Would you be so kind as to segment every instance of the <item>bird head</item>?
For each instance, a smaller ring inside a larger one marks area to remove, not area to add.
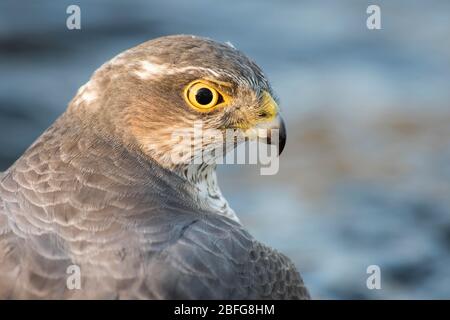
[[[219,43],[209,39],[192,36],[169,36],[152,40],[121,53],[96,71],[89,82],[81,88],[71,104],[69,110],[83,115],[93,127],[108,128],[105,132],[123,143],[135,145],[163,166],[170,168],[175,166],[173,155],[183,153],[192,161],[200,150],[217,150],[225,146],[225,152],[236,145],[236,138],[254,139],[260,137],[268,143],[277,143],[280,154],[284,146],[286,137],[285,127],[273,92],[267,79],[261,70],[252,60],[229,44]],[[236,132],[230,144],[229,132]],[[204,138],[196,137],[200,133]],[[274,140],[274,132],[278,136]]]

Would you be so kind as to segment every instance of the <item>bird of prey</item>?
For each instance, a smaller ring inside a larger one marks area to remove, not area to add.
[[[169,155],[174,146],[171,135],[176,129],[191,128],[196,121],[201,121],[203,127],[221,133],[228,129],[240,130],[243,134],[253,127],[279,128],[282,149],[285,131],[270,84],[259,67],[246,56],[231,45],[196,36],[179,35],[159,38],[144,43],[122,53],[100,67],[86,84],[80,88],[66,110],[24,153],[6,172],[0,174],[0,298],[5,299],[308,299],[309,294],[295,266],[286,256],[254,239],[239,221],[218,187],[214,163],[174,163]],[[206,149],[224,141],[211,139],[191,144],[175,144],[179,148]],[[79,270],[79,285],[71,286],[68,278],[76,275],[70,270]]]

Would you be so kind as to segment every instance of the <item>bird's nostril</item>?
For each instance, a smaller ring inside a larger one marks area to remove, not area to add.
[[[261,111],[260,113],[259,111],[259,116],[262,118],[266,118],[270,115],[265,111]]]

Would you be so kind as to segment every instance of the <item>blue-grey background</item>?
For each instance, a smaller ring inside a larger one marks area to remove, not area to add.
[[[256,237],[288,254],[300,269],[314,298],[340,298],[450,298],[450,1],[325,1],[321,0],[233,1],[180,0],[134,1],[32,1],[0,0],[0,170],[4,170],[14,162],[26,148],[65,108],[77,90],[97,67],[123,50],[155,37],[170,34],[195,34],[231,42],[258,62],[266,72],[280,98],[289,133],[287,148],[281,159],[280,173],[274,176],[261,176],[256,166],[228,166],[220,169],[221,186],[229,201],[244,223]],[[366,27],[366,9],[369,4],[381,5],[382,30],[369,31]],[[69,31],[66,27],[66,7],[71,4],[80,5],[82,30]],[[373,264],[381,266],[382,290],[368,290],[366,286],[366,267]]]

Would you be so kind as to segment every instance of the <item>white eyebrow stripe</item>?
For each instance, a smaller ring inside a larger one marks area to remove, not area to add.
[[[192,71],[202,71],[210,74],[216,77],[220,76],[218,72],[209,68],[190,66],[177,68],[172,65],[166,64],[159,64],[147,61],[141,61],[137,70],[134,71],[134,74],[139,78],[143,80],[147,80],[165,75],[172,75],[180,73],[184,73]]]
[[[141,61],[139,65],[139,67],[134,73],[141,79],[146,80],[144,79],[149,79],[162,74],[167,74],[167,72],[171,69],[166,66],[168,65],[161,64],[157,64],[147,61]]]

